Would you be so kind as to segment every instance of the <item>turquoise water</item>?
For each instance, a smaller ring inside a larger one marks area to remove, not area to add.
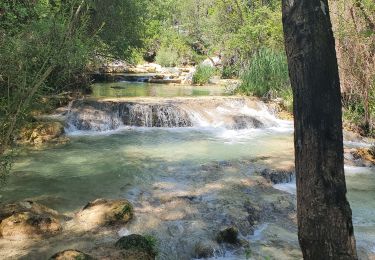
[[[205,112],[214,119],[195,127],[183,128],[159,128],[123,127],[113,132],[70,132],[70,142],[57,146],[48,146],[41,149],[27,149],[20,152],[7,185],[0,192],[1,202],[7,203],[27,199],[33,200],[71,216],[88,202],[98,198],[127,198],[134,204],[136,211],[136,221],[120,230],[119,235],[131,232],[145,234],[151,233],[159,239],[160,259],[191,259],[191,254],[196,242],[202,239],[212,239],[213,232],[229,221],[242,224],[247,223],[248,214],[244,206],[249,197],[274,203],[287,194],[270,187],[264,191],[256,191],[249,183],[259,181],[255,175],[259,165],[274,168],[292,165],[294,160],[293,135],[290,123],[275,121],[278,125],[269,128],[234,130],[226,129],[221,122],[223,113],[227,116],[243,111],[253,114],[252,109],[237,107],[239,103],[234,102],[231,106],[215,105]],[[346,167],[348,191],[348,195],[353,211],[353,220],[359,248],[375,252],[375,171],[368,168]],[[273,223],[263,223],[253,235],[245,234],[257,254],[264,257],[272,256],[276,259],[301,259],[295,225],[277,218]],[[109,83],[94,86],[94,97],[135,96],[161,96],[166,97],[204,95],[219,95],[223,89],[185,86],[156,85],[140,83]],[[220,252],[220,259],[244,259],[244,251]],[[276,188],[295,194],[295,184],[284,184]],[[51,250],[52,244],[57,248],[62,247],[63,239],[59,242],[46,242],[46,251]],[[266,111],[262,111],[259,115],[272,121],[273,116]],[[27,247],[23,245],[18,250],[35,249],[38,245]],[[4,245],[8,252],[13,244]],[[202,106],[194,109],[208,109]],[[91,244],[90,237],[85,243]],[[111,86],[119,86],[114,90]],[[199,93],[193,91],[209,91]]]
[[[135,82],[118,82],[114,83],[97,83],[92,86],[93,91],[92,96],[100,98],[101,97],[166,97],[189,96],[212,96],[225,95],[225,88],[222,86],[203,86],[181,85],[169,84],[171,85],[162,84],[158,84]]]
[[[240,135],[228,130],[166,129],[129,128],[112,134],[103,134],[83,136],[72,136],[72,141],[65,145],[39,150],[24,151],[18,159],[8,185],[1,193],[3,201],[16,201],[24,199],[32,199],[62,212],[68,213],[76,211],[88,201],[101,197],[112,198],[125,197],[136,203],[140,203],[137,197],[140,191],[147,192],[152,190],[154,186],[168,183],[168,187],[172,187],[170,192],[183,193],[192,189],[197,183],[201,177],[197,175],[203,165],[213,165],[244,160],[245,169],[237,169],[239,176],[246,175],[249,159],[268,158],[276,165],[293,159],[292,135],[288,133],[281,133],[269,131],[249,131]],[[375,172],[364,168],[347,168],[348,195],[353,211],[353,218],[358,246],[367,250],[375,250]],[[298,248],[296,239],[293,245]]]
[[[177,168],[169,174],[180,174],[179,170],[188,171],[193,171],[194,167],[210,162],[234,160],[245,158],[254,158],[260,156],[278,156],[280,147],[292,152],[291,136],[284,134],[263,133],[255,131],[249,132],[246,138],[239,138],[230,131],[218,131],[214,132],[197,130],[140,129],[135,128],[109,135],[79,136],[72,137],[72,141],[67,144],[38,151],[25,151],[19,157],[13,169],[13,173],[6,188],[1,193],[3,201],[15,201],[23,199],[34,199],[51,207],[64,211],[77,209],[90,200],[100,197],[117,197],[122,195],[126,189],[144,182],[150,182],[163,176],[166,168]]]

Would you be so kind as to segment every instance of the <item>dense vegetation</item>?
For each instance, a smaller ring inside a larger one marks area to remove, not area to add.
[[[164,66],[191,65],[198,64],[207,57],[218,56],[222,57],[221,76],[225,78],[241,77],[243,81],[238,91],[245,94],[271,98],[281,97],[285,100],[286,107],[291,108],[291,93],[284,48],[280,1],[204,0],[113,0],[109,5],[108,1],[94,0],[22,0],[18,1],[4,0],[0,4],[0,155],[10,147],[20,126],[30,119],[32,111],[37,107],[45,109],[56,96],[74,91],[84,92],[89,82],[87,72],[97,64],[109,58],[125,60],[130,63],[138,63],[146,61],[159,63]],[[337,42],[346,118],[362,128],[364,133],[372,133],[375,110],[375,5],[372,0],[334,1],[331,7]],[[203,84],[216,71],[200,66],[194,79],[197,84]],[[7,160],[1,160],[1,168],[8,168]]]

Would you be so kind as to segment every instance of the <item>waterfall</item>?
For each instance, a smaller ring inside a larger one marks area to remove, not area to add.
[[[128,120],[124,120],[126,125],[127,122],[129,126],[135,126],[152,127],[153,123],[153,117],[152,108],[153,107],[145,105],[135,104],[129,106],[128,115]],[[124,114],[120,115],[124,118]]]
[[[259,128],[266,128],[278,126],[278,121],[268,110],[264,104],[259,101],[253,101],[242,98],[228,98],[204,99],[194,98],[196,99],[174,100],[164,100],[156,99],[152,102],[142,100],[138,101],[110,100],[111,101],[91,100],[77,100],[72,103],[66,116],[66,127],[68,132],[79,130],[84,131],[105,131],[118,129],[122,126],[143,127],[164,127],[168,128],[187,127],[200,127],[223,128],[233,130],[237,130]]]

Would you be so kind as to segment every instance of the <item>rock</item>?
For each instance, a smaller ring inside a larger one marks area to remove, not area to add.
[[[295,173],[293,171],[283,170],[264,169],[260,174],[263,177],[274,184],[285,183],[292,182],[293,178],[295,177]]]
[[[21,239],[38,237],[54,235],[61,231],[61,225],[59,219],[61,216],[56,211],[45,206],[32,201],[22,201],[15,203],[6,205],[1,207],[0,212],[0,233],[4,238],[11,239]]]
[[[35,122],[37,123],[32,123],[28,125],[21,129],[21,132],[19,138],[20,143],[26,143],[35,145],[53,141],[55,141],[59,138],[64,134],[64,125],[60,122]]]
[[[209,258],[214,256],[215,251],[217,251],[219,247],[215,242],[211,241],[199,241],[195,246],[194,253],[195,253],[194,257],[199,259],[204,258]]]
[[[356,161],[360,161],[363,165],[364,166],[375,166],[375,146],[374,146],[370,148],[364,148],[354,149],[350,152],[353,157],[354,160]]]
[[[77,250],[68,249],[57,253],[50,258],[50,260],[89,260],[93,260],[96,258],[94,258],[89,255]]]
[[[4,205],[6,206],[1,206],[0,213],[0,221],[13,215],[17,213],[26,212],[30,212],[39,215],[50,215],[56,218],[60,218],[58,212],[45,206],[35,202],[31,201],[22,201],[20,202],[15,203]]]
[[[156,253],[154,247],[153,241],[143,236],[137,234],[133,234],[131,235],[122,237],[116,242],[115,246],[120,249],[124,250],[124,254],[126,255],[125,259],[132,259],[136,260],[147,259],[155,259]]]
[[[256,225],[257,225],[260,220],[261,216],[261,213],[262,209],[257,205],[249,201],[246,201],[244,206],[246,210],[249,215],[248,215],[247,219],[249,223],[252,227]]]
[[[59,220],[52,216],[48,214],[38,214],[31,212],[23,212],[17,213],[9,217],[2,220],[0,224],[0,232],[3,238],[14,240],[17,240],[31,238],[38,238],[50,236],[55,235],[60,232],[62,228]]]
[[[233,226],[231,226],[219,232],[216,239],[218,243],[226,243],[233,244],[237,244],[241,241],[238,238],[239,232],[237,228]]]
[[[88,228],[91,228],[108,225],[125,224],[130,221],[133,217],[133,207],[130,202],[124,199],[113,200],[101,199],[96,200],[88,203],[81,211],[76,214],[77,221]]]
[[[220,66],[222,63],[221,58],[219,56],[215,56],[215,57],[208,58],[201,63],[204,66],[208,66],[213,67]]]
[[[180,79],[150,79],[149,81],[150,83],[161,84],[179,84],[183,81]]]
[[[148,254],[147,253],[136,250],[126,250],[123,252],[121,252],[122,256],[121,260],[125,259],[128,260],[154,260],[155,258],[155,257]]]
[[[273,211],[282,214],[287,215],[295,211],[295,204],[291,197],[289,195],[287,196],[282,196],[278,197],[277,201],[273,203],[272,202]]]
[[[131,67],[129,64],[124,61],[118,60],[114,60],[109,62],[107,60],[104,64],[103,63],[99,69],[98,69],[100,73],[123,73],[129,70]]]
[[[250,128],[263,128],[264,126],[264,124],[260,121],[254,117],[245,115],[235,115],[237,116],[233,116],[233,124],[231,128],[233,129],[240,130]]]

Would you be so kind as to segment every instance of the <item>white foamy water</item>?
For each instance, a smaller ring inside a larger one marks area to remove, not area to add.
[[[287,183],[277,184],[273,186],[274,188],[279,190],[282,191],[295,195],[296,193],[296,183],[294,182],[290,182],[292,183]]]
[[[91,135],[97,132],[104,132],[104,134],[116,133],[117,130],[122,131],[127,126],[135,130],[137,129],[132,127],[169,128],[194,128],[199,130],[216,132],[216,136],[228,139],[247,138],[253,136],[259,129],[268,131],[284,133],[293,132],[293,122],[280,120],[275,117],[262,102],[248,99],[215,99],[210,104],[210,100],[202,102],[199,98],[198,101],[189,100],[176,102],[168,101],[150,104],[122,101],[78,101],[71,105],[66,115],[66,131],[68,135]]]
[[[367,167],[361,167],[345,165],[344,170],[345,168],[345,174],[347,175],[364,174],[373,174],[375,169],[374,169]]]
[[[344,145],[349,148],[369,148],[375,145],[374,143],[359,142],[349,141],[344,141]]]

